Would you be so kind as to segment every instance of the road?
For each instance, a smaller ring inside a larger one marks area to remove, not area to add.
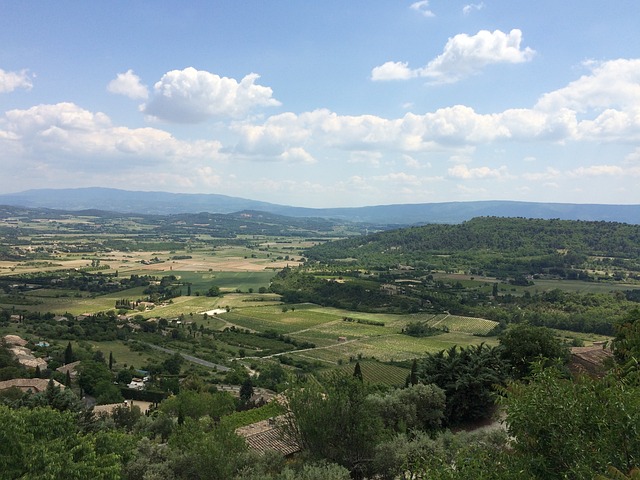
[[[142,342],[145,345],[163,352],[171,354],[179,353],[185,360],[222,372],[226,372],[232,369],[228,367],[223,365],[213,363],[187,354],[156,345],[150,343]]]

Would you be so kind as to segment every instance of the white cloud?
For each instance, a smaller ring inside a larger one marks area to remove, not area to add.
[[[488,65],[504,63],[515,64],[530,61],[536,52],[528,47],[521,49],[522,33],[519,29],[513,29],[507,34],[499,30],[492,32],[481,30],[475,35],[459,34],[449,39],[444,48],[443,53],[428,63],[424,68],[410,69],[407,63],[401,62],[388,62],[373,69],[371,76],[372,80],[404,80],[416,77],[422,77],[429,78],[433,84],[454,83],[462,79],[477,73]]]
[[[300,147],[292,147],[283,152],[281,156],[282,160],[292,163],[299,163],[312,164],[316,163],[315,158],[310,154]]]
[[[178,140],[166,131],[150,128],[132,128],[113,126],[109,118],[101,112],[94,113],[81,108],[71,103],[60,103],[52,105],[40,105],[24,110],[13,110],[6,112],[4,124],[7,132],[12,135],[12,142],[20,145],[24,161],[42,160],[64,169],[65,165],[90,164],[87,168],[113,168],[116,163],[121,167],[135,163],[181,162],[192,158],[205,159],[213,159],[221,157],[220,151],[221,147],[220,143],[215,141],[204,141],[186,142]]]
[[[484,8],[485,6],[484,2],[481,2],[477,4],[468,4],[463,7],[463,14],[466,15],[470,14],[474,11],[478,11]]]
[[[429,8],[429,0],[420,0],[422,1],[413,2],[415,3],[411,4],[410,8],[420,13],[426,17],[434,17],[435,15]]]
[[[418,76],[418,71],[410,69],[407,62],[393,62],[389,61],[372,69],[371,78],[374,81],[403,80],[406,80]]]
[[[382,175],[373,177],[377,181],[389,182],[400,185],[418,186],[422,184],[420,178],[415,175],[409,174],[402,172],[393,172],[386,175]]]
[[[244,118],[253,108],[262,107],[277,106],[281,103],[272,97],[272,89],[255,83],[260,76],[253,73],[246,76],[239,82],[232,78],[222,77],[206,71],[199,71],[194,68],[190,67],[183,70],[175,70],[168,72],[154,85],[153,94],[149,102],[142,107],[143,112],[159,119],[179,123],[197,123],[212,117],[225,118]]]
[[[117,74],[117,77],[109,82],[107,89],[110,93],[112,93],[126,96],[132,99],[147,99],[149,94],[147,86],[142,84],[140,79],[131,69],[126,72]]]
[[[19,88],[29,90],[33,87],[32,80],[27,71],[28,70],[23,70],[16,72],[6,71],[0,68],[0,93],[9,93]]]
[[[488,65],[502,63],[521,63],[529,61],[533,58],[535,52],[530,48],[521,49],[522,33],[519,29],[513,29],[507,34],[499,30],[492,32],[481,30],[475,35],[459,34],[448,40],[443,53],[429,63],[425,68],[420,70],[420,75],[431,79],[436,83],[453,83],[478,72]]]
[[[508,176],[506,165],[497,169],[493,169],[486,167],[470,168],[463,164],[459,164],[448,169],[448,175],[454,178],[458,178],[466,180],[475,179],[503,178]]]
[[[640,107],[640,59],[618,59],[604,62],[588,62],[584,64],[590,69],[590,73],[570,83],[565,87],[541,96],[535,107],[536,110],[545,111],[557,111],[563,108],[567,108],[582,113],[593,109],[598,110],[613,108],[625,109],[629,106]]]
[[[620,167],[616,165],[594,165],[587,167],[579,167],[567,173],[572,177],[589,177],[612,176],[618,176],[624,174],[624,170]]]

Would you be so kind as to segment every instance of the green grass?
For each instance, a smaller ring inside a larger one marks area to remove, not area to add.
[[[95,351],[101,351],[108,362],[110,352],[112,352],[115,361],[114,365],[114,369],[120,369],[131,366],[138,369],[142,368],[145,365],[164,356],[162,352],[151,349],[149,351],[139,352],[134,351],[127,345],[121,341],[110,341],[100,342],[90,341],[89,343],[93,346]]]
[[[234,291],[239,288],[242,292],[248,292],[250,288],[257,292],[260,287],[268,287],[274,275],[272,271],[248,272],[234,272],[212,271],[203,272],[183,271],[172,271],[163,273],[167,275],[174,275],[184,282],[188,282],[192,284],[192,292],[200,291],[204,294],[213,284],[225,291]]]

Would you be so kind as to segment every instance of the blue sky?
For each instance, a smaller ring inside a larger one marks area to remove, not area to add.
[[[203,1],[19,2],[0,0],[0,193],[31,189],[97,186],[139,190],[222,194],[297,206],[327,207],[498,199],[546,202],[640,204],[640,2],[634,1],[416,1]]]

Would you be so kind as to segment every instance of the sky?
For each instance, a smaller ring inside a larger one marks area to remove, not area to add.
[[[0,0],[0,194],[40,188],[109,187],[129,190],[219,194],[303,207],[332,207],[484,200],[506,200],[573,203],[640,204],[640,3],[636,0],[534,0],[429,0],[413,1],[391,0],[261,0],[58,2]]]

